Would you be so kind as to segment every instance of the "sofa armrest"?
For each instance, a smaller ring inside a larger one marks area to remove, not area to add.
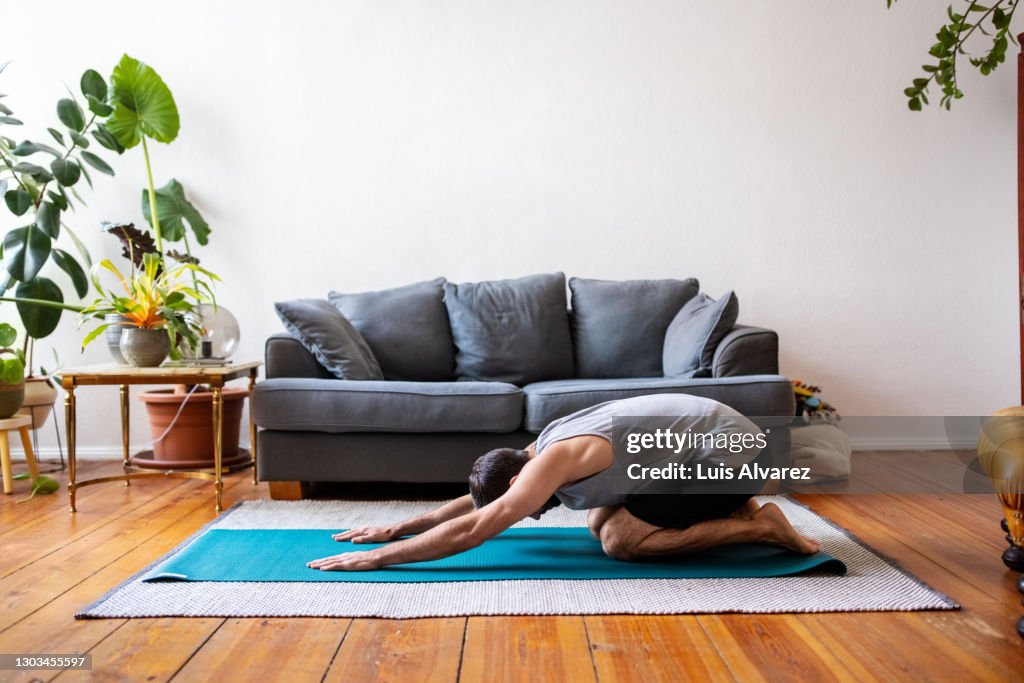
[[[286,377],[301,378],[336,379],[332,374],[328,372],[302,344],[287,333],[279,333],[268,338],[265,345],[266,373],[266,379]]]
[[[714,377],[766,374],[778,374],[778,334],[770,329],[741,325],[736,325],[723,339],[714,352],[712,373]]]

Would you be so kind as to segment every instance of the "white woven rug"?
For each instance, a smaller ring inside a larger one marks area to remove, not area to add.
[[[318,582],[314,583],[209,582],[141,583],[140,577],[167,559],[162,558],[76,615],[80,618],[166,617],[251,617],[296,616],[405,618],[444,616],[497,615],[662,614],[737,612],[764,613],[957,609],[958,605],[866,547],[844,530],[801,505],[782,497],[761,498],[777,503],[798,530],[821,543],[824,551],[844,562],[850,570],[846,576],[822,575],[749,579],[535,580],[480,582],[439,582],[415,584]],[[209,528],[322,528],[326,530],[391,523],[436,507],[438,502],[320,501],[254,501],[234,507],[181,545],[179,550]],[[585,514],[559,508],[546,513],[541,521],[525,520],[518,526],[583,526]],[[296,548],[296,560],[306,562],[309,558]]]

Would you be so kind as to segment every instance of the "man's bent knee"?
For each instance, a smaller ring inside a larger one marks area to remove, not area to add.
[[[622,561],[633,561],[637,559],[636,546],[634,540],[617,533],[606,524],[601,530],[600,539],[604,553],[610,558]]]
[[[618,511],[619,507],[615,506],[607,506],[592,509],[588,511],[587,518],[588,527],[592,535],[596,538],[601,538],[601,531],[607,521]]]

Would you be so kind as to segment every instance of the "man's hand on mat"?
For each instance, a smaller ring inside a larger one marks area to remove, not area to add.
[[[382,563],[373,555],[373,551],[359,551],[346,553],[324,558],[307,563],[307,567],[324,571],[365,571],[379,569]]]
[[[336,541],[349,541],[353,543],[376,543],[385,542],[393,540],[396,536],[391,529],[383,527],[363,527],[356,529],[352,529],[335,534],[331,537]]]

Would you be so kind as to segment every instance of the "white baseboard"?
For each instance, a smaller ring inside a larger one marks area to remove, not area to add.
[[[976,440],[963,439],[954,441],[938,437],[918,437],[914,438],[886,437],[854,437],[850,439],[853,451],[885,451],[889,450],[898,451],[955,450],[976,449]]]
[[[976,442],[972,440],[953,441],[935,437],[852,437],[851,444],[854,451],[916,451],[966,449],[974,450]],[[76,460],[115,460],[121,458],[121,447],[119,445],[106,447],[77,447]],[[47,446],[39,449],[36,456],[43,460],[58,461],[60,456],[56,446]],[[24,460],[23,450],[12,448],[12,459]],[[242,448],[249,448],[249,443],[239,443]],[[64,449],[64,458],[68,457]],[[133,453],[139,449],[133,449]]]
[[[76,447],[76,460],[119,460],[122,456],[121,445],[106,447]],[[52,461],[60,461],[60,450],[55,446],[47,446],[38,448],[36,455],[39,460]],[[12,460],[24,461],[24,450],[11,447]],[[249,448],[249,443],[239,443],[240,448]],[[67,451],[66,446],[63,450],[65,461],[67,458]],[[134,454],[140,449],[130,451]]]

